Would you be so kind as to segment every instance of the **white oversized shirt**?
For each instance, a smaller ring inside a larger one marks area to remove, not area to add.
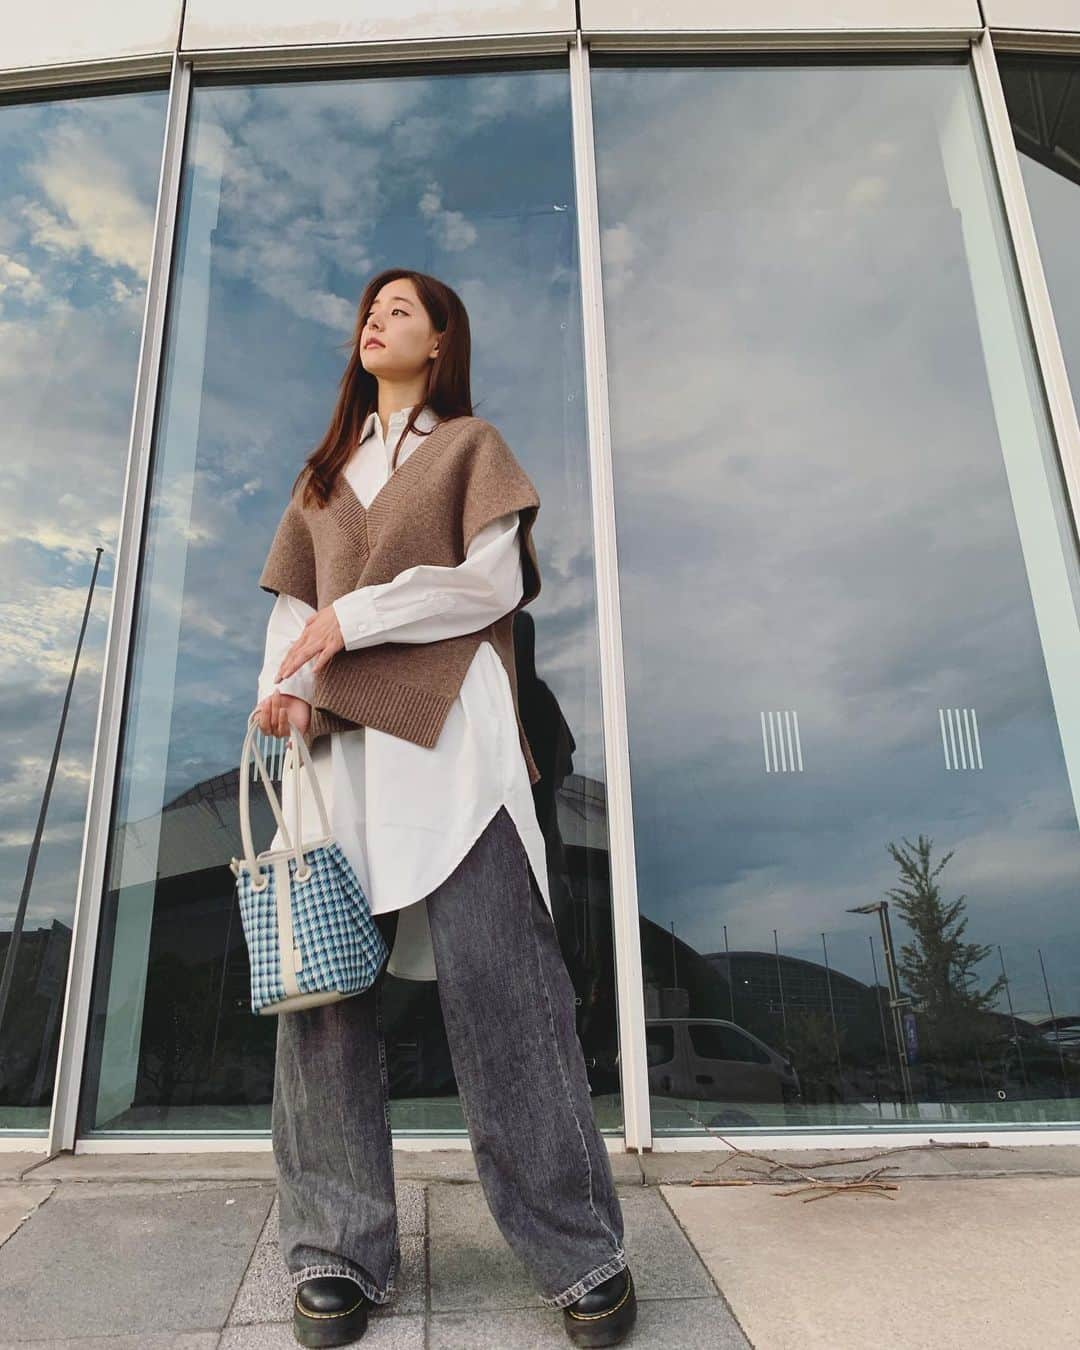
[[[491,641],[480,643],[434,747],[428,748],[366,725],[318,738],[311,752],[334,836],[357,875],[374,914],[402,908],[388,970],[401,978],[436,979],[425,897],[453,871],[501,805],[505,805],[516,826],[547,907],[551,910],[545,845],[519,740],[509,676]],[[407,568],[389,582],[359,588],[332,602],[349,651],[383,642],[427,642],[476,631],[512,609],[524,593],[517,511],[494,520],[476,535],[463,562],[455,567],[422,564]],[[279,594],[269,618],[257,702],[275,689],[312,701],[312,659],[281,682],[272,677],[314,608],[295,597]],[[391,414],[385,442],[377,411],[366,418],[355,452],[342,471],[365,508],[389,477],[393,449],[411,411],[408,407]],[[305,785],[302,774],[303,839],[316,838],[321,829],[313,794]],[[287,756],[279,790],[287,828],[294,829],[292,764]],[[398,452],[397,468],[425,438],[411,431]],[[416,422],[424,432],[438,420],[426,405]],[[284,845],[278,830],[270,847]]]

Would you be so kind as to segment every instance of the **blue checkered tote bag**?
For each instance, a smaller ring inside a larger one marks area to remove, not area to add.
[[[355,872],[334,839],[309,748],[294,725],[290,725],[294,796],[295,841],[291,838],[255,737],[258,727],[256,711],[249,718],[240,764],[239,808],[244,857],[231,859],[250,964],[252,1011],[257,1014],[274,1014],[331,1003],[364,991],[372,984],[388,954],[387,945],[371,914],[369,903]],[[254,854],[249,797],[249,756],[253,753],[285,846]],[[304,842],[300,788],[300,769],[306,767],[321,820],[322,835]]]

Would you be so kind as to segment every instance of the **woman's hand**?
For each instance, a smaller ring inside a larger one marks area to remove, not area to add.
[[[323,669],[335,653],[344,648],[344,640],[335,609],[329,604],[308,618],[299,637],[291,644],[275,676],[275,680],[283,680],[292,674],[313,657],[312,671],[317,672]]]
[[[258,727],[266,734],[283,739],[290,735],[290,723],[296,726],[298,732],[302,737],[310,724],[311,705],[304,699],[275,690],[256,706]]]

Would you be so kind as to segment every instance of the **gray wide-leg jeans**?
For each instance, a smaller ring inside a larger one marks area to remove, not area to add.
[[[501,806],[457,868],[426,898],[440,1001],[465,1120],[486,1201],[506,1241],[529,1269],[544,1306],[563,1307],[624,1267],[623,1218],[604,1141],[595,1123],[574,1013],[574,995],[555,931],[512,818]],[[369,990],[337,1003],[279,1014],[272,1119],[273,1146],[278,1176],[281,1251],[295,1286],[314,1275],[347,1274],[376,1304],[390,1301],[400,1264],[382,1006],[385,967]],[[375,916],[390,943],[397,913]]]

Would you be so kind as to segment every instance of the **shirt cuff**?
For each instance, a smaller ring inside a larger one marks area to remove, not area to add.
[[[419,566],[408,579],[401,575],[390,582],[375,584],[352,591],[332,602],[347,651],[377,645],[382,642],[397,640],[397,635],[425,619],[431,618],[458,607],[461,599],[452,593],[448,585],[417,590]],[[439,569],[454,574],[456,569]]]
[[[381,626],[370,590],[366,588],[359,588],[340,597],[332,602],[347,650],[353,650],[365,645],[366,641],[381,631]]]
[[[277,682],[267,679],[259,682],[257,702],[261,702],[274,691],[302,698],[310,703],[312,700],[314,677],[307,664],[291,675]]]

